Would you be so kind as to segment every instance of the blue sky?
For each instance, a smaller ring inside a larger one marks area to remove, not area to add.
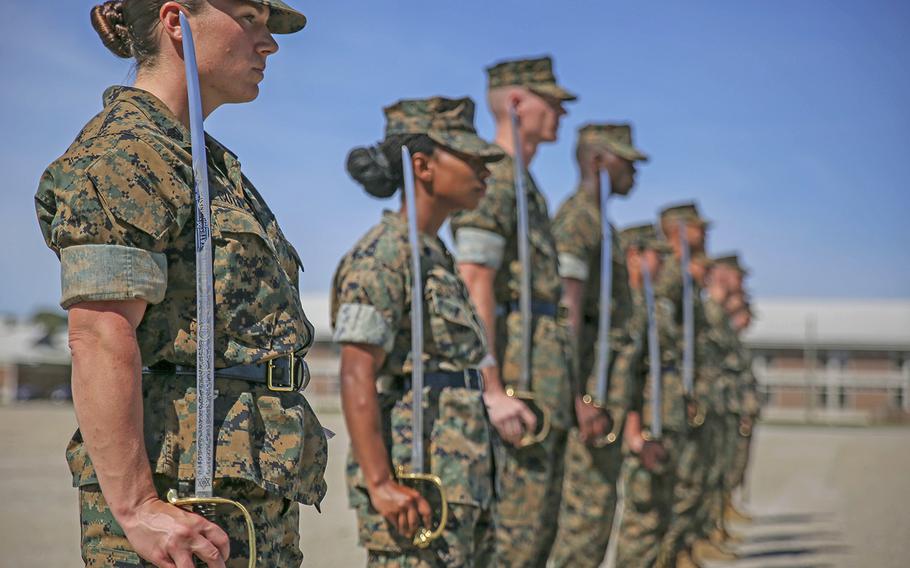
[[[485,66],[502,58],[549,53],[554,55],[559,82],[581,95],[562,125],[560,142],[542,148],[532,168],[554,211],[575,186],[574,139],[577,126],[590,121],[629,120],[635,124],[637,143],[653,157],[640,171],[637,192],[613,207],[614,222],[620,226],[652,218],[661,204],[695,197],[714,224],[710,246],[715,253],[738,248],[753,271],[750,285],[757,297],[910,298],[910,237],[908,183],[910,171],[910,4],[899,1],[618,2],[614,1],[539,2],[291,1],[309,16],[309,26],[300,34],[278,38],[282,50],[271,60],[260,98],[252,104],[220,108],[207,122],[207,130],[239,154],[247,174],[264,194],[305,262],[304,292],[326,292],[337,260],[379,216],[382,208],[397,205],[368,198],[347,176],[342,165],[350,147],[377,141],[383,129],[381,107],[403,97],[471,95],[477,102],[480,134],[492,137],[491,121],[484,107]],[[100,109],[100,94],[107,85],[130,82],[130,64],[110,55],[88,24],[89,1],[29,3],[28,9],[7,10],[0,39],[2,61],[0,167],[4,173],[5,206],[0,211],[0,312],[27,313],[40,305],[55,305],[60,292],[57,259],[42,244],[31,201],[42,169],[65,150],[83,124]]]

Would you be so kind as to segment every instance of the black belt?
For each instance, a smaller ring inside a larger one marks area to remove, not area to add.
[[[557,303],[531,300],[531,311],[532,315],[543,316],[548,316],[554,318],[561,315],[562,308]],[[520,312],[520,304],[517,300],[497,305],[497,315],[501,317],[513,312]]]
[[[275,392],[291,392],[305,389],[310,380],[310,373],[308,367],[301,354],[292,353],[287,355],[283,355],[257,363],[234,366],[215,370],[214,377],[223,379],[240,380],[267,385],[268,389]],[[178,365],[168,362],[160,362],[143,369],[143,375],[169,374],[195,376],[196,368],[192,366]]]
[[[483,381],[481,373],[476,369],[468,369],[463,371],[442,371],[423,373],[424,385],[434,390],[441,390],[445,388],[463,388],[471,390],[483,390]],[[394,386],[404,391],[409,391],[412,387],[412,380],[411,376],[399,376],[394,379]]]

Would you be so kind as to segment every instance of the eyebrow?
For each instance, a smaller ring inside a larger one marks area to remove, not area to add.
[[[266,5],[251,1],[252,0],[238,0],[239,4],[254,9],[258,15],[270,12],[270,8]]]

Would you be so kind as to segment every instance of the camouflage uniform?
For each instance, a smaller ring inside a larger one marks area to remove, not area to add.
[[[449,519],[444,535],[425,550],[417,549],[408,538],[402,536],[372,507],[362,472],[352,452],[348,455],[347,474],[350,504],[357,512],[360,544],[368,549],[369,566],[419,567],[487,565],[493,553],[492,517],[493,477],[489,426],[480,390],[471,390],[466,388],[424,388],[426,470],[441,477],[450,506]],[[392,471],[402,466],[410,470],[412,439],[412,392],[403,390],[403,379],[412,373],[410,300],[412,283],[407,219],[398,213],[385,212],[381,222],[369,231],[341,260],[333,281],[332,314],[335,342],[380,346],[387,356],[377,374],[382,429]],[[457,275],[454,260],[440,238],[421,234],[421,264],[424,293],[424,368],[427,373],[476,369],[488,353],[484,329],[471,304],[466,287]],[[431,133],[434,140],[458,151],[498,159],[505,154],[477,137],[473,127],[473,103],[469,99],[453,100],[436,98],[401,102],[385,109],[388,120],[387,136],[400,133]]]
[[[749,351],[736,336],[737,349],[742,363],[742,370],[736,377],[736,388],[739,401],[741,417],[750,417],[754,424],[760,414],[760,402],[757,381],[752,371],[752,358]],[[732,490],[740,486],[744,483],[753,436],[751,430],[746,434],[737,436],[734,446],[730,472],[727,484],[728,489]]]
[[[623,483],[625,488],[623,520],[618,532],[617,568],[671,566],[675,550],[665,548],[664,539],[672,517],[673,494],[682,452],[689,435],[681,370],[681,330],[675,321],[673,307],[665,298],[656,295],[654,311],[660,349],[662,396],[662,444],[666,451],[666,459],[660,471],[652,472],[643,467],[637,455],[631,453],[625,458]],[[632,400],[631,409],[640,412],[643,436],[649,438],[653,416],[651,402],[653,378],[650,372],[650,363],[646,358],[647,379],[639,398]],[[624,250],[631,245],[665,251],[666,244],[657,240],[655,228],[651,225],[626,229],[621,235]],[[632,290],[637,318],[643,320],[641,327],[647,327],[647,315],[643,290]]]
[[[554,566],[598,566],[606,552],[616,506],[616,485],[622,463],[621,441],[602,447],[591,446],[582,442],[574,428],[569,435],[558,532],[550,559]],[[582,319],[576,342],[578,378],[584,378],[583,391],[597,401],[596,350],[599,330],[602,232],[599,198],[580,187],[560,208],[553,222],[553,233],[557,243],[560,277],[583,281]],[[641,327],[633,325],[633,304],[625,258],[615,230],[611,226],[612,246],[609,393],[605,402],[615,423],[615,431],[620,432],[631,397],[637,397],[642,383],[634,374],[641,351]],[[578,143],[603,146],[629,160],[643,160],[647,157],[633,147],[629,125],[586,125],[580,130]]]
[[[571,349],[566,326],[550,315],[536,314],[532,318],[531,385],[539,404],[550,411],[552,423],[550,435],[539,444],[519,449],[504,443],[497,436],[493,436],[497,502],[495,512],[497,566],[537,566],[545,562],[554,539],[563,475],[563,459],[567,433],[572,424]],[[451,220],[459,262],[481,264],[496,270],[494,289],[496,302],[504,309],[519,299],[521,266],[518,259],[516,199],[513,160],[509,157],[491,166],[486,195],[476,210],[458,213]],[[530,173],[526,171],[525,177],[528,202],[532,297],[535,302],[558,304],[561,293],[556,247],[551,230],[546,199],[538,189]],[[488,69],[491,88],[514,85],[567,100],[574,98],[555,83],[549,58],[536,60],[505,62]],[[505,385],[516,385],[520,374],[521,320],[519,311],[510,311],[496,319],[496,356]]]
[[[196,355],[194,221],[190,133],[157,98],[142,90],[114,86],[104,94],[105,109],[88,123],[64,155],[45,170],[35,200],[40,227],[47,243],[61,259],[63,308],[85,301],[143,299],[149,304],[136,333],[143,363],[194,366]],[[216,368],[252,363],[289,353],[304,354],[313,341],[313,329],[301,307],[298,288],[299,256],[285,237],[264,200],[242,173],[238,158],[211,137],[207,137],[212,216]],[[256,518],[260,539],[260,561],[264,566],[280,556],[283,565],[299,565],[297,502],[318,505],[325,493],[326,437],[316,417],[301,392],[276,393],[261,384],[217,378],[215,406],[215,476],[227,497],[249,504],[263,515]],[[192,378],[164,373],[143,379],[144,435],[152,472],[159,478],[159,488],[185,486],[194,478],[195,384]],[[94,468],[78,430],[67,448],[67,458],[83,507],[83,555],[88,564],[102,566],[116,556],[120,566],[139,565],[99,492]],[[246,491],[253,485],[263,490],[249,498]],[[243,547],[232,548],[233,559],[244,553]],[[264,543],[288,543],[280,550]]]

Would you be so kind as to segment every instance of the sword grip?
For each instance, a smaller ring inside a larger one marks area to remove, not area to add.
[[[548,409],[536,403],[536,396],[533,392],[517,390],[510,386],[506,388],[506,395],[513,398],[520,400],[534,407],[539,411],[540,419],[536,432],[529,432],[524,435],[519,442],[516,447],[523,448],[531,446],[542,442],[546,439],[550,432],[551,426],[551,420],[550,413]]]
[[[443,533],[446,527],[448,519],[448,504],[441,478],[434,474],[414,473],[407,472],[400,464],[397,471],[397,477],[399,481],[409,481],[433,485],[440,495],[440,521],[438,526],[434,529],[426,527],[419,527],[412,541],[415,546],[420,549],[425,549],[429,547],[433,541],[439,538]]]
[[[622,425],[622,421],[614,420],[612,414],[610,417],[612,423],[612,428],[610,432],[591,443],[591,445],[598,448],[602,448],[613,444],[620,439]],[[606,408],[592,397],[586,394],[582,397],[582,402],[602,410],[610,414]]]
[[[255,527],[251,515],[244,505],[236,501],[228,499],[216,497],[192,497],[180,498],[176,490],[172,489],[167,492],[167,500],[170,504],[195,512],[201,507],[213,509],[215,505],[228,505],[239,509],[245,521],[247,532],[249,557],[248,564],[248,568],[255,568],[256,564],[256,550]]]

